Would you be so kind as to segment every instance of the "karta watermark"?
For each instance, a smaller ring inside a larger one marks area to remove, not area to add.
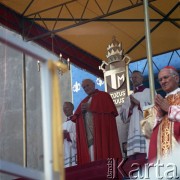
[[[160,160],[159,160],[154,163],[147,163],[143,164],[143,165],[136,162],[132,163],[129,163],[127,158],[120,161],[117,159],[112,158],[108,158],[107,161],[107,179],[119,179],[119,176],[121,176],[127,179],[180,179],[179,175],[178,174],[180,171],[176,165],[176,164],[170,162],[165,164],[160,162]]]

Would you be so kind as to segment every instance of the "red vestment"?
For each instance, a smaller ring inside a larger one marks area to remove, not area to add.
[[[117,127],[115,118],[118,114],[117,110],[109,94],[105,92],[97,90],[96,89],[94,94],[93,92],[91,103],[89,109],[89,111],[93,114],[93,118],[94,144],[94,160],[98,160],[110,158],[119,158],[121,161],[122,157],[119,141]],[[86,98],[82,100],[74,114],[73,120],[76,124],[77,142],[77,154],[78,164],[82,164],[86,163],[91,162],[88,147],[85,128],[84,123],[83,115],[81,109],[81,103],[85,103],[89,100],[89,96],[86,97]]]

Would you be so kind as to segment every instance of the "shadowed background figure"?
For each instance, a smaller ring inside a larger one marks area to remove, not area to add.
[[[151,104],[150,93],[150,89],[145,87],[143,84],[143,77],[140,71],[133,71],[131,79],[132,81],[133,89],[133,93],[125,99],[125,101],[122,105],[120,109],[120,114],[121,118],[124,123],[128,123],[129,121],[129,126],[127,144],[127,157],[130,159],[146,158],[147,154],[146,155],[147,150],[146,139],[144,135],[143,134],[142,135],[140,122],[143,118],[143,107],[144,107]]]
[[[76,145],[76,130],[75,123],[71,121],[71,119],[73,115],[74,105],[70,102],[64,102],[63,107],[63,111],[67,118],[65,122],[63,124],[64,143],[64,165],[65,167],[69,167],[75,165],[76,165],[76,156],[77,152]]]

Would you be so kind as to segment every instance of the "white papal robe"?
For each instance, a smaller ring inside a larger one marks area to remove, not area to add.
[[[130,101],[130,97],[127,97],[122,105],[120,109],[120,114],[121,118],[124,123],[128,123],[129,121],[129,126],[127,144],[127,156],[130,156],[137,153],[147,153],[146,142],[145,136],[143,134],[142,135],[140,122],[143,118],[143,111],[142,111],[144,106],[147,106],[151,104],[150,95],[150,90],[149,88],[145,88],[143,91],[134,93],[132,94],[140,103],[140,105],[138,106],[136,105],[133,109],[131,113],[130,112],[130,105],[131,105]]]
[[[63,130],[67,130],[69,133],[71,141],[69,141],[66,139],[64,139],[64,167],[68,167],[72,166],[77,165],[76,158],[77,154],[76,141],[76,130],[75,123],[70,120],[68,120],[63,123]]]

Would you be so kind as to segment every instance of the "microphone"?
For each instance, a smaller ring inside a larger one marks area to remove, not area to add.
[[[82,110],[82,115],[84,122],[85,120],[85,119],[87,111],[86,110]]]
[[[82,103],[81,106],[82,114],[85,115],[87,111],[86,108],[86,103]]]
[[[82,110],[82,114],[84,115],[88,112],[86,110]]]

